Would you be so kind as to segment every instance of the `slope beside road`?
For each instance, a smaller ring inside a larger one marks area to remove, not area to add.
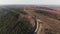
[[[41,14],[36,13],[33,11],[27,11],[27,13],[29,13],[33,16],[35,16],[42,21],[45,26],[44,30],[45,28],[50,29],[56,32],[54,33],[57,33],[58,32],[59,34],[60,30],[60,21],[49,17]]]

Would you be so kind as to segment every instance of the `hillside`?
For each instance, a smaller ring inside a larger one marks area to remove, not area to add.
[[[30,5],[30,6],[28,5],[28,6],[24,5],[23,6],[22,5],[20,6],[20,5],[17,6],[17,5],[13,5],[13,6],[2,6],[2,7],[0,7],[0,34],[31,34],[32,31],[34,26],[35,26],[35,19],[33,19],[35,15],[37,19],[41,20],[43,25],[44,25],[44,28],[43,28],[45,31],[44,31],[46,34],[60,34],[60,12],[58,10],[54,10],[55,9],[47,8],[47,7],[37,7],[37,6],[34,6],[34,7]],[[40,34],[40,32],[38,32]],[[24,8],[24,7],[26,7]],[[39,28],[40,29],[40,27]],[[44,33],[42,32],[42,33]],[[21,6],[22,6],[22,7]],[[17,8],[16,8],[17,7]],[[25,10],[24,9],[25,9]]]
[[[2,10],[4,10],[5,12],[3,12],[0,10],[1,13],[0,13],[1,15],[0,15],[0,34],[31,34],[33,27],[32,27],[32,24],[30,23],[30,20],[26,18],[24,15],[26,15],[27,13],[23,11],[21,11],[16,9],[14,11],[12,11],[9,9],[8,11],[7,9],[3,8]],[[7,12],[6,14],[5,12]],[[13,9],[12,9],[13,10]],[[5,11],[6,10],[6,11]],[[5,13],[5,14],[4,13]]]
[[[52,34],[57,34],[57,33],[60,34],[60,20],[57,20],[60,19],[60,18],[58,18],[60,16],[60,13],[59,14],[58,13],[54,13],[54,12],[58,12],[54,10],[46,9],[46,10],[44,10],[45,8],[44,9],[40,8],[40,9],[37,9],[37,8],[29,8],[29,9],[27,9],[27,13],[30,13],[32,16],[35,16],[39,19],[45,24],[45,28],[43,28],[47,30],[47,33],[49,31],[49,33],[52,33]],[[57,16],[58,19],[55,18],[56,16],[54,16],[54,15],[58,14],[59,16]],[[31,12],[30,10],[32,10]],[[50,11],[52,11],[50,12]],[[41,9],[42,9],[42,10]],[[48,11],[47,11],[48,10]],[[54,12],[53,11],[54,11]],[[53,12],[53,13],[52,12]],[[50,14],[49,14],[50,13]],[[52,17],[52,18],[51,18]],[[46,32],[46,31],[45,31]]]

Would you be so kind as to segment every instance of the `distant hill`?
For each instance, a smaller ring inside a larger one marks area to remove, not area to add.
[[[44,7],[56,10],[59,10],[60,12],[60,5],[37,5],[40,7]]]

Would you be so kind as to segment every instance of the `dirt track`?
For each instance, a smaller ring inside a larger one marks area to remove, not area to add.
[[[28,13],[32,16],[35,16],[41,20],[45,26],[44,30],[45,29],[47,29],[45,28],[53,30],[54,31],[59,33],[60,31],[60,21],[49,17],[47,16],[45,16],[41,14],[36,13],[32,11],[25,11]]]
[[[48,18],[50,17],[39,14],[35,14],[37,17],[38,18],[44,23],[45,27],[45,28],[55,30],[53,31],[57,31],[60,32],[60,27],[59,24],[60,26],[60,21],[58,20],[52,19],[54,18]]]

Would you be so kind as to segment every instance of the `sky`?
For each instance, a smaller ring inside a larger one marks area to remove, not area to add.
[[[0,0],[0,5],[3,4],[31,4],[42,5],[49,5],[47,4],[51,5],[50,4],[54,5],[52,4],[56,5],[60,5],[60,0]]]

